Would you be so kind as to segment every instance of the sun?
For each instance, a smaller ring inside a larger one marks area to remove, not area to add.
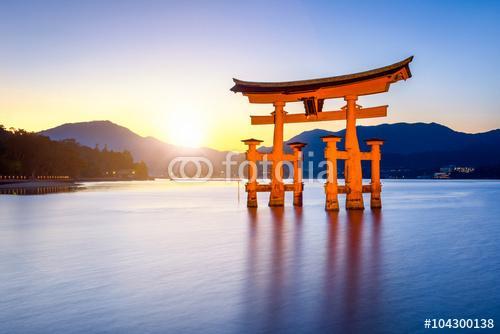
[[[167,135],[169,143],[180,146],[193,147],[201,147],[205,136],[205,129],[202,120],[195,115],[188,113],[178,113],[169,116],[167,122]]]

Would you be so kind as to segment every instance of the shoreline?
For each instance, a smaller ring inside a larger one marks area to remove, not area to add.
[[[71,188],[75,188],[79,186],[78,182],[73,181],[39,180],[18,180],[16,181],[9,181],[0,183],[0,189],[28,189],[37,188],[52,187]]]
[[[108,178],[84,178],[86,179],[68,180],[67,181],[57,180],[0,180],[0,189],[23,189],[46,188],[52,187],[65,188],[77,188],[83,186],[82,182],[101,182],[146,181],[154,181],[156,178],[151,178],[143,180]],[[476,179],[432,179],[410,178],[397,179],[390,178],[381,180],[396,180],[403,181],[407,180],[430,181],[486,181],[500,181],[499,179],[484,179],[480,178]],[[177,179],[157,178],[160,179],[164,179],[179,182],[197,182],[204,181],[204,182],[223,181],[227,180],[218,178],[214,179]],[[238,181],[245,182],[245,179],[230,179],[229,182],[236,182]],[[311,179],[304,179],[304,181],[309,180]]]
[[[154,180],[154,178],[151,178],[144,180],[143,179],[139,180],[124,178],[83,178],[79,179],[59,180],[46,180],[48,179],[40,180],[33,179],[15,180],[0,180],[0,189],[23,189],[44,188],[49,187],[72,188],[76,188],[82,185],[81,182],[104,182],[127,181],[141,181]]]

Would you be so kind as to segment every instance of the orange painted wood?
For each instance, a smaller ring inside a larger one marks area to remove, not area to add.
[[[257,192],[271,192],[272,186],[271,188],[271,184],[257,184],[256,189]],[[294,184],[284,184],[284,190],[287,191],[294,191]]]
[[[315,115],[307,116],[304,114],[287,114],[284,118],[284,123],[299,123],[312,122],[325,121],[346,120],[346,110],[336,110],[334,111],[325,111],[318,113]],[[387,116],[387,111],[388,105],[364,108],[357,109],[355,114],[357,119],[366,118],[370,118],[383,117]],[[274,124],[274,115],[267,115],[265,116],[251,116],[251,125],[265,125]]]

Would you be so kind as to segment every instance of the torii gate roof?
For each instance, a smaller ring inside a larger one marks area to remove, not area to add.
[[[352,93],[358,95],[364,95],[377,93],[387,91],[390,84],[398,80],[410,78],[411,74],[409,64],[413,60],[413,56],[408,58],[394,64],[379,68],[357,73],[316,79],[282,82],[257,82],[245,81],[233,78],[235,84],[230,90],[234,92],[240,92],[249,97],[251,102],[260,102],[261,103],[270,102],[273,99],[287,101],[300,100],[300,96],[308,96],[307,92],[323,91],[327,94],[319,94],[325,96],[316,96],[319,98],[329,98],[341,96],[350,93],[349,89],[353,88]],[[258,96],[263,97],[265,93],[271,100],[258,98],[254,101],[252,101],[252,96]],[[291,96],[284,99],[283,95],[295,95],[296,99]],[[373,83],[370,85],[365,85],[368,83]],[[362,85],[365,89],[360,89]],[[338,88],[343,88],[340,92]],[[386,84],[381,86],[382,83]]]

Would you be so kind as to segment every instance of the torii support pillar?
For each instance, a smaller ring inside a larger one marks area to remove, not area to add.
[[[255,139],[251,138],[253,139],[242,140],[243,143],[249,147],[246,153],[246,158],[248,162],[248,183],[246,184],[247,198],[247,207],[258,207],[257,198],[257,162],[260,158],[260,154],[257,150],[257,146],[263,141]]]
[[[380,147],[385,141],[376,138],[365,140],[367,145],[371,147],[371,194],[370,207],[373,209],[377,209],[381,208],[381,193],[380,170],[380,166],[381,154]]]
[[[327,180],[325,184],[325,191],[326,197],[325,206],[325,210],[330,211],[339,211],[338,194],[337,167],[338,152],[336,147],[337,143],[341,141],[342,138],[334,135],[330,135],[321,137],[326,144],[325,151],[325,157],[327,165]]]
[[[346,121],[345,144],[345,149],[347,152],[347,158],[345,164],[345,179],[347,196],[346,194],[346,209],[364,209],[364,206],[362,192],[362,180],[361,155],[356,130],[356,104],[357,96],[346,96],[345,99],[347,103],[346,110]]]
[[[285,102],[274,102],[275,109],[273,113],[274,119],[274,127],[273,146],[272,159],[271,182],[271,189],[269,201],[269,207],[280,207],[284,206],[284,200],[285,192],[283,180],[283,158],[284,154],[283,149],[283,140],[284,120],[285,112],[284,110]]]
[[[294,159],[293,162],[294,169],[293,174],[294,176],[293,205],[298,207],[302,207],[303,201],[303,190],[302,173],[303,175],[302,166],[303,161],[302,156],[302,150],[307,144],[300,142],[294,142],[288,144],[293,150]]]

